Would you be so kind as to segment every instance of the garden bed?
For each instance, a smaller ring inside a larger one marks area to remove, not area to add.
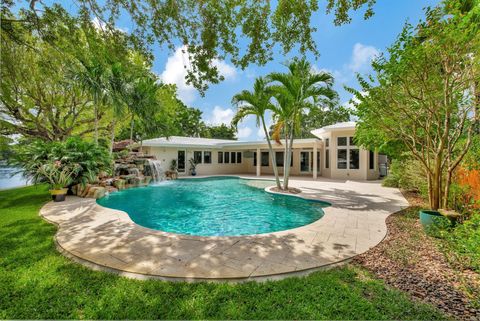
[[[424,205],[422,200],[414,193],[403,193],[412,206],[387,218],[388,233],[384,241],[374,248],[354,259],[355,263],[366,268],[376,276],[382,279],[388,284],[408,293],[413,297],[434,305],[443,311],[459,319],[467,320],[480,319],[480,275],[472,270],[454,266],[447,260],[446,255],[439,250],[439,243],[443,241],[426,235],[418,219],[418,210]]]

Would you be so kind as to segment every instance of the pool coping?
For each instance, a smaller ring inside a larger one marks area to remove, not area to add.
[[[159,231],[140,226],[133,222],[127,213],[103,207],[94,200],[69,197],[65,203],[47,203],[40,211],[40,216],[59,227],[54,239],[58,248],[62,254],[88,267],[116,273],[124,276],[142,279],[152,278],[173,281],[227,281],[240,282],[253,280],[260,281],[308,274],[316,270],[330,268],[346,262],[379,243],[386,235],[385,218],[395,211],[382,211],[378,216],[369,214],[368,226],[363,224],[367,229],[356,228],[357,234],[345,233],[351,221],[349,217],[359,216],[354,213],[344,213],[333,203],[331,207],[324,208],[325,215],[320,219],[307,225],[284,231],[244,236],[190,236]],[[319,195],[308,195],[308,188],[300,188],[303,194],[288,194],[287,196],[298,197],[308,200],[319,200]],[[399,210],[408,204],[397,190],[393,193],[400,203],[394,208]],[[273,187],[266,187],[264,191],[275,194],[279,192],[269,190]],[[238,177],[246,179],[251,178],[239,175],[216,175]],[[309,182],[313,189],[317,182]]]

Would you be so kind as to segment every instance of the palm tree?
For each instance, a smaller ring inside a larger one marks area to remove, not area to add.
[[[253,91],[244,90],[233,97],[232,102],[237,107],[237,111],[232,120],[232,125],[237,126],[239,122],[249,115],[252,115],[256,117],[257,126],[262,125],[268,145],[275,177],[277,188],[281,190],[281,186],[276,161],[276,157],[272,147],[270,136],[265,121],[265,114],[267,110],[271,110],[274,106],[270,103],[271,97],[271,92],[263,78],[260,77],[255,80]]]
[[[129,83],[128,84],[127,74],[125,66],[120,63],[114,63],[111,67],[108,87],[109,91],[110,104],[112,105],[112,111],[113,115],[111,125],[111,133],[110,154],[114,153],[113,152],[113,148],[115,137],[115,130],[117,119],[123,117],[127,106],[126,104],[125,97],[128,91]]]
[[[310,63],[304,58],[295,58],[287,64],[288,72],[284,73],[273,72],[267,77],[272,84],[271,89],[277,102],[276,106],[273,110],[276,121],[274,134],[273,136],[275,140],[280,141],[280,135],[282,131],[285,139],[285,164],[290,164],[293,140],[295,134],[299,132],[299,128],[301,124],[301,119],[310,108],[315,101],[322,100],[327,100],[332,101],[337,97],[337,93],[332,89],[333,79],[332,75],[326,72],[314,72]],[[284,172],[283,189],[288,191],[288,186],[290,170],[290,166],[286,166]]]
[[[130,128],[130,140],[133,140],[134,126],[134,119],[136,115],[143,119],[148,120],[155,113],[155,109],[159,107],[159,102],[157,98],[157,93],[159,86],[154,78],[150,76],[143,76],[133,80],[127,93],[127,106],[131,117]]]
[[[75,75],[75,77],[86,91],[90,93],[93,99],[94,119],[94,140],[97,145],[98,143],[98,131],[99,109],[100,105],[104,104],[108,96],[108,71],[104,63],[100,61],[95,56],[90,61],[79,59],[82,66],[83,70]]]

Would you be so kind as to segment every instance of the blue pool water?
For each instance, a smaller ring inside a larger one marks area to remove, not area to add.
[[[145,227],[174,233],[204,236],[233,236],[266,233],[285,230],[305,225],[320,219],[324,213],[322,209],[329,203],[309,201],[297,197],[282,195],[274,195],[264,191],[264,187],[275,184],[271,181],[246,180],[233,177],[214,177],[216,178],[184,179],[163,182],[156,185],[119,191],[111,194],[97,201],[99,205],[127,212],[134,222]]]

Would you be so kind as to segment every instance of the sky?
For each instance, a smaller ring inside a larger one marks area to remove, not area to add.
[[[323,6],[312,18],[313,24],[317,29],[313,37],[321,56],[317,60],[311,55],[306,55],[316,70],[325,70],[331,72],[335,78],[335,88],[339,94],[341,104],[348,105],[352,95],[344,90],[344,85],[355,88],[359,87],[355,77],[356,73],[367,74],[371,71],[370,62],[375,56],[384,51],[393,43],[400,32],[406,21],[415,24],[424,18],[424,7],[436,5],[440,0],[377,0],[374,10],[374,16],[367,20],[363,20],[362,10],[352,15],[352,22],[342,26],[334,26],[333,21],[333,15],[326,15]],[[285,71],[283,64],[291,57],[299,54],[293,50],[287,57],[278,51],[274,53],[274,59],[265,66],[251,65],[244,70],[235,67],[228,61],[214,61],[225,80],[219,84],[211,84],[203,98],[193,87],[186,84],[185,79],[186,72],[183,67],[188,58],[183,54],[180,46],[173,52],[169,51],[163,47],[156,45],[152,47],[154,56],[153,70],[164,83],[173,83],[177,85],[179,98],[187,105],[202,110],[204,121],[208,124],[229,124],[235,112],[235,107],[231,105],[231,100],[234,95],[244,89],[251,90],[256,76],[264,76],[273,71]],[[243,122],[239,124],[237,136],[239,140],[250,141],[264,138],[263,131],[256,127],[254,118],[248,118]],[[127,32],[132,29],[132,23],[125,17],[121,17],[117,22],[116,27]],[[68,10],[72,10],[70,1],[64,1],[64,7]]]

